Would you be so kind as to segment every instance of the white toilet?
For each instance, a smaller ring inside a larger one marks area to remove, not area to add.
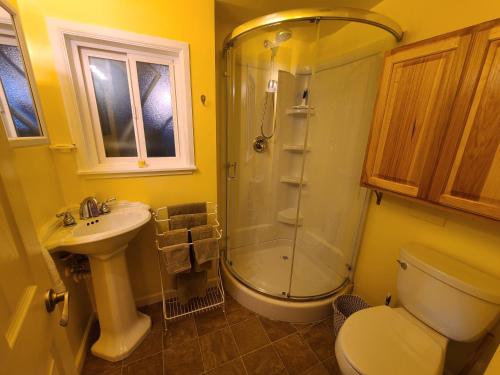
[[[335,343],[335,352],[340,369],[344,375],[366,374],[371,375],[413,375],[442,374],[448,338],[460,342],[471,342],[480,338],[496,323],[500,309],[500,280],[434,250],[418,244],[411,244],[401,248],[399,261],[400,267],[397,284],[399,303],[402,307],[394,308],[379,306],[358,311],[349,317],[341,328]]]

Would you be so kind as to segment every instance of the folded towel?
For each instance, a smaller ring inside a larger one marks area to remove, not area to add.
[[[189,229],[193,227],[207,224],[207,213],[198,213],[196,214],[188,214],[178,215],[170,217],[170,229],[172,230],[176,229],[185,228]]]
[[[167,246],[160,249],[163,258],[165,263],[166,269],[169,274],[177,274],[191,269],[190,252],[190,247],[188,243],[176,244],[178,245]]]
[[[201,265],[212,260],[218,259],[219,255],[219,251],[218,240],[215,238],[207,238],[209,239],[204,239],[193,242],[193,248],[195,261],[197,265]]]
[[[167,208],[168,216],[169,218],[173,216],[189,214],[203,213],[207,213],[207,206],[206,202],[196,202],[192,203],[182,204],[168,206]]]
[[[200,240],[214,237],[216,233],[214,227],[211,225],[202,225],[200,226],[195,226],[191,228],[191,239],[192,241],[196,241]]]
[[[186,304],[193,298],[197,297],[202,298],[206,296],[207,284],[207,271],[200,272],[196,272],[192,271],[188,273],[177,274],[177,294],[178,302],[182,305]]]
[[[169,231],[167,231],[161,236],[157,237],[159,241],[159,247],[164,248],[162,247],[169,246],[184,243],[188,243],[188,230],[184,228],[182,229],[177,229]]]

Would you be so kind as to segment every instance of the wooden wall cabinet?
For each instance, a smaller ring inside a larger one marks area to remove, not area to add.
[[[361,182],[369,187],[388,191],[500,220],[500,19],[395,49],[386,55]]]

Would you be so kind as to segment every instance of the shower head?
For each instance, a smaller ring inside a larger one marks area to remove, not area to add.
[[[285,30],[279,30],[276,34],[274,40],[270,41],[271,40],[265,40],[264,43],[264,47],[273,49],[280,46],[283,42],[285,42],[291,38],[293,33],[289,30],[283,29]]]
[[[275,39],[276,43],[282,43],[288,40],[292,37],[292,32],[289,30],[281,30],[277,32],[276,35]]]

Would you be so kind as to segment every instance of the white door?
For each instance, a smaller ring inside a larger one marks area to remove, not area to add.
[[[13,166],[13,157],[0,121],[0,373],[12,375],[43,375],[47,374],[76,375],[74,359],[63,327],[58,324],[61,311],[60,305],[50,314],[46,311],[44,297],[47,290],[52,287],[47,267],[43,262],[40,245],[37,239],[24,195]]]

